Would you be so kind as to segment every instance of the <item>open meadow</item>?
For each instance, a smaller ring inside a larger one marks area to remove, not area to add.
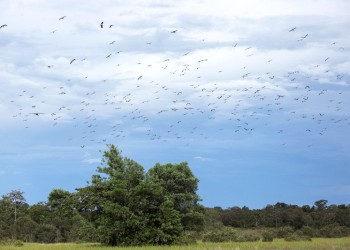
[[[350,250],[350,237],[345,238],[315,238],[310,241],[300,241],[290,242],[280,239],[275,240],[272,242],[240,242],[218,243],[199,243],[195,245],[183,246],[152,246],[130,247],[114,247],[102,246],[98,244],[72,244],[74,243],[47,244],[29,243],[19,247],[6,245],[0,246],[0,250],[15,250],[19,249],[32,250],[103,250],[111,249],[126,250],[177,250],[230,250],[253,249],[286,249],[291,250],[296,249],[300,250],[301,249],[309,250],[316,249],[334,249],[341,250],[339,249]]]

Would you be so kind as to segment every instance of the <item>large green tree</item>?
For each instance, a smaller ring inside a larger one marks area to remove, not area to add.
[[[174,208],[174,201],[160,184],[146,177],[143,167],[134,161],[130,159],[122,157],[120,151],[113,145],[108,145],[109,149],[103,153],[102,166],[97,168],[97,174],[93,175],[91,182],[88,186],[78,189],[77,197],[79,210],[86,220],[92,223],[96,230],[100,242],[111,245],[131,245],[154,244],[173,244],[181,234],[182,230],[179,211]]]
[[[197,193],[199,180],[194,175],[189,167],[187,162],[182,162],[178,164],[160,164],[158,163],[148,171],[148,175],[152,182],[157,183],[162,187],[173,202],[176,210],[180,213],[181,219],[181,223],[185,230],[201,230],[204,226],[204,215],[205,211],[203,207],[199,204],[200,198]]]

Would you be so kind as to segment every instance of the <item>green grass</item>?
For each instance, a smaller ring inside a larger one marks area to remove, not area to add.
[[[319,249],[324,250],[328,249],[337,250],[341,249],[346,250],[350,250],[350,237],[345,238],[328,239],[324,238],[316,238],[311,241],[305,241],[289,242],[279,239],[275,240],[272,242],[246,242],[240,243],[236,242],[224,243],[199,243],[195,245],[185,246],[155,246],[133,247],[111,247],[101,246],[97,244],[74,244],[70,243],[64,244],[48,244],[26,243],[22,247],[0,245],[0,250],[17,250],[21,249],[30,250],[110,250],[114,249],[119,250],[187,250],[229,250],[258,249],[268,249],[272,250],[282,249],[287,250],[302,249],[308,250]]]

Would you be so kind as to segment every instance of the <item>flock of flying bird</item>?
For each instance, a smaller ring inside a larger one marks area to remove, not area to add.
[[[60,127],[65,130],[69,141],[75,141],[81,148],[97,143],[114,143],[117,138],[142,137],[159,142],[168,142],[172,140],[180,140],[186,146],[195,145],[201,140],[224,140],[240,138],[256,134],[263,134],[267,130],[274,130],[277,137],[287,133],[301,137],[309,137],[323,136],[330,130],[339,125],[350,125],[347,107],[344,106],[342,87],[337,91],[329,91],[314,74],[307,74],[298,70],[289,70],[283,75],[274,74],[272,69],[262,74],[249,71],[249,64],[240,68],[240,77],[235,79],[220,81],[222,74],[231,75],[220,68],[217,72],[207,72],[210,57],[195,59],[192,64],[186,63],[179,65],[180,60],[198,53],[190,48],[176,58],[167,58],[155,65],[139,62],[135,63],[134,68],[140,67],[140,73],[127,80],[127,84],[120,84],[114,79],[101,79],[96,87],[96,81],[87,82],[84,88],[86,91],[77,97],[73,89],[75,81],[81,84],[89,80],[87,75],[81,77],[69,76],[58,86],[44,84],[39,96],[27,89],[17,90],[10,104],[18,109],[12,118],[24,123],[23,128],[30,130],[37,123],[51,124],[54,129]],[[238,41],[229,46],[234,50],[240,48],[247,57],[254,57],[253,46],[240,46]],[[76,67],[90,59],[74,57],[67,60],[70,67]],[[335,83],[344,81],[344,75],[326,69],[323,74],[332,73]],[[312,65],[310,71],[316,71],[331,59],[327,56],[316,65]],[[106,53],[105,60],[110,60],[114,55],[128,53],[120,50]],[[176,40],[181,31],[174,29],[168,31],[170,38]],[[308,33],[297,36],[296,43],[301,43],[310,37]],[[302,130],[293,130],[292,121],[305,124]],[[99,29],[113,29],[115,25],[101,22]],[[76,102],[56,105],[59,100],[68,100],[70,95]],[[165,75],[169,82],[157,79],[153,72]],[[273,62],[275,58],[267,58],[263,67],[268,68]],[[123,67],[122,63],[115,65],[111,63],[111,72]],[[298,27],[286,29],[286,34],[297,33]],[[105,44],[107,51],[118,42],[112,41]],[[43,65],[49,72],[55,70],[55,65]],[[56,95],[45,98],[45,92],[49,90],[48,94],[56,91]],[[11,29],[7,24],[2,24],[0,29]],[[281,145],[288,145],[288,141],[281,138]],[[57,21],[64,22],[69,18],[63,16]],[[329,41],[329,46],[336,46],[336,41]],[[304,145],[312,146],[312,141],[306,141]],[[152,40],[144,44],[152,47]],[[203,39],[199,42],[203,45],[207,41]],[[18,104],[18,98],[22,98],[22,103]],[[52,35],[56,34],[57,30],[52,30]],[[216,75],[218,80],[210,80]],[[336,50],[345,50],[341,46]]]

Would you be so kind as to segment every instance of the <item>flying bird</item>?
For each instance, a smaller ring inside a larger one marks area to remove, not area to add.
[[[36,112],[34,113],[29,113],[37,116],[39,116],[39,114],[45,114],[43,113]]]
[[[115,25],[112,24],[108,27],[111,28]]]
[[[140,80],[142,77],[142,75],[138,77],[137,80]]]
[[[62,20],[67,17],[65,16],[63,16],[58,19],[60,20]]]
[[[70,61],[70,65],[71,64],[77,59],[73,59]]]
[[[0,26],[0,29],[5,27],[9,25],[6,24],[4,24]]]
[[[296,29],[296,27],[295,27],[291,29],[290,28],[289,32],[295,31]]]
[[[101,22],[100,25],[101,28],[103,28],[104,24],[104,22]]]
[[[179,30],[174,30],[169,33],[175,33]]]

